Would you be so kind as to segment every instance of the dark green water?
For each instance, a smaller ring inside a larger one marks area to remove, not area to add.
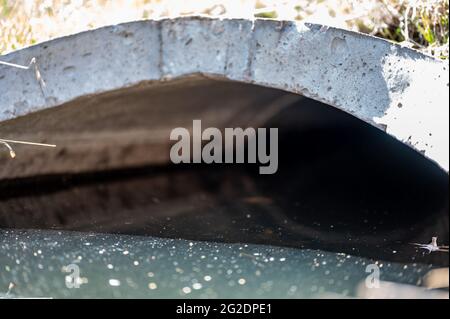
[[[86,234],[74,232],[2,230],[0,234],[0,288],[5,294],[10,283],[15,285],[9,296],[67,298],[93,298],[114,297],[137,298],[188,298],[193,297],[210,298],[302,298],[340,296],[354,296],[357,285],[366,279],[366,265],[375,262],[380,266],[381,280],[416,285],[431,266],[419,264],[383,262],[353,256],[348,254],[327,252],[320,250],[284,248],[260,245],[213,243],[123,235]],[[81,282],[80,288],[66,288],[66,267],[71,264],[79,265]]]

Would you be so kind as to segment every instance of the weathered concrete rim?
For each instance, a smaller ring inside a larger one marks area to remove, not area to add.
[[[290,21],[223,19],[189,17],[185,18],[140,21],[105,27],[53,40],[2,56],[2,61],[27,65],[34,56],[46,85],[43,93],[33,72],[0,65],[0,121],[6,120],[56,106],[86,95],[94,95],[150,81],[165,81],[195,74],[275,88],[303,95],[341,109],[385,131],[426,156],[448,172],[449,162],[448,134],[449,122],[448,63],[439,61],[415,51],[380,39],[354,32],[318,25]]]

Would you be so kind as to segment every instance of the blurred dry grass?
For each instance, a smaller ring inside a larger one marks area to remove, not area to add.
[[[449,0],[286,0],[204,0],[200,1],[172,0],[52,0],[0,0],[0,54],[14,50],[53,38],[103,26],[132,20],[202,14],[211,16],[252,18],[259,17],[289,20],[302,20],[336,26],[371,34],[404,44],[439,58],[448,59],[448,41],[449,33],[448,18]]]

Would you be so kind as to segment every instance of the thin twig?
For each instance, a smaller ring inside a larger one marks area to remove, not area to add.
[[[409,17],[409,13],[411,9],[412,8],[408,5],[405,11],[404,16],[404,35],[405,41],[410,42],[409,31],[409,20],[408,22]]]
[[[9,151],[9,153],[11,157],[11,158],[15,158],[16,154],[12,148],[8,143],[4,141],[0,141],[0,143],[1,143],[7,147]]]
[[[45,99],[46,99],[46,95],[45,90],[46,84],[41,75],[40,71],[38,67],[37,62],[35,57],[33,57],[30,61],[30,63],[26,66],[8,62],[0,61],[0,65],[4,65],[10,67],[16,68],[24,70],[28,70],[32,68],[33,67],[34,69],[35,77],[38,82],[42,94],[44,98]]]
[[[33,66],[36,79],[37,80],[41,90],[41,93],[46,101],[45,87],[46,85],[42,77],[36,62],[36,58],[34,56],[30,61],[30,62],[27,66],[3,61],[0,61],[0,65],[3,65],[24,70],[30,70]],[[10,144],[20,144],[36,146],[51,147],[56,147],[56,145],[52,144],[37,143],[33,142],[21,141],[14,140],[0,139],[0,144],[2,144],[8,148],[11,158],[15,158],[16,154],[14,150]]]
[[[23,141],[14,140],[0,139],[0,142],[4,142],[16,144],[34,145],[35,146],[53,147],[55,147],[57,146],[53,144],[39,143]]]
[[[4,139],[0,139],[0,144],[2,144],[6,146],[8,148],[11,158],[15,158],[16,156],[16,154],[14,150],[11,146],[10,143],[13,144],[21,144],[35,146],[52,147],[56,147],[56,145],[52,144],[39,143],[23,141],[11,140]]]

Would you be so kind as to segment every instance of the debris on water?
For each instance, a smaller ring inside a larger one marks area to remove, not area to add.
[[[437,237],[432,237],[432,239],[431,243],[427,244],[414,243],[410,243],[413,245],[418,246],[419,249],[423,249],[428,250],[428,253],[439,251],[440,252],[449,252],[449,247],[447,246],[438,246],[437,241]]]
[[[121,284],[120,281],[117,279],[109,279],[109,285],[115,287],[121,286],[119,285]]]
[[[14,282],[10,282],[8,286],[8,289],[6,295],[7,296],[12,293],[10,292],[15,288],[16,284]]]

